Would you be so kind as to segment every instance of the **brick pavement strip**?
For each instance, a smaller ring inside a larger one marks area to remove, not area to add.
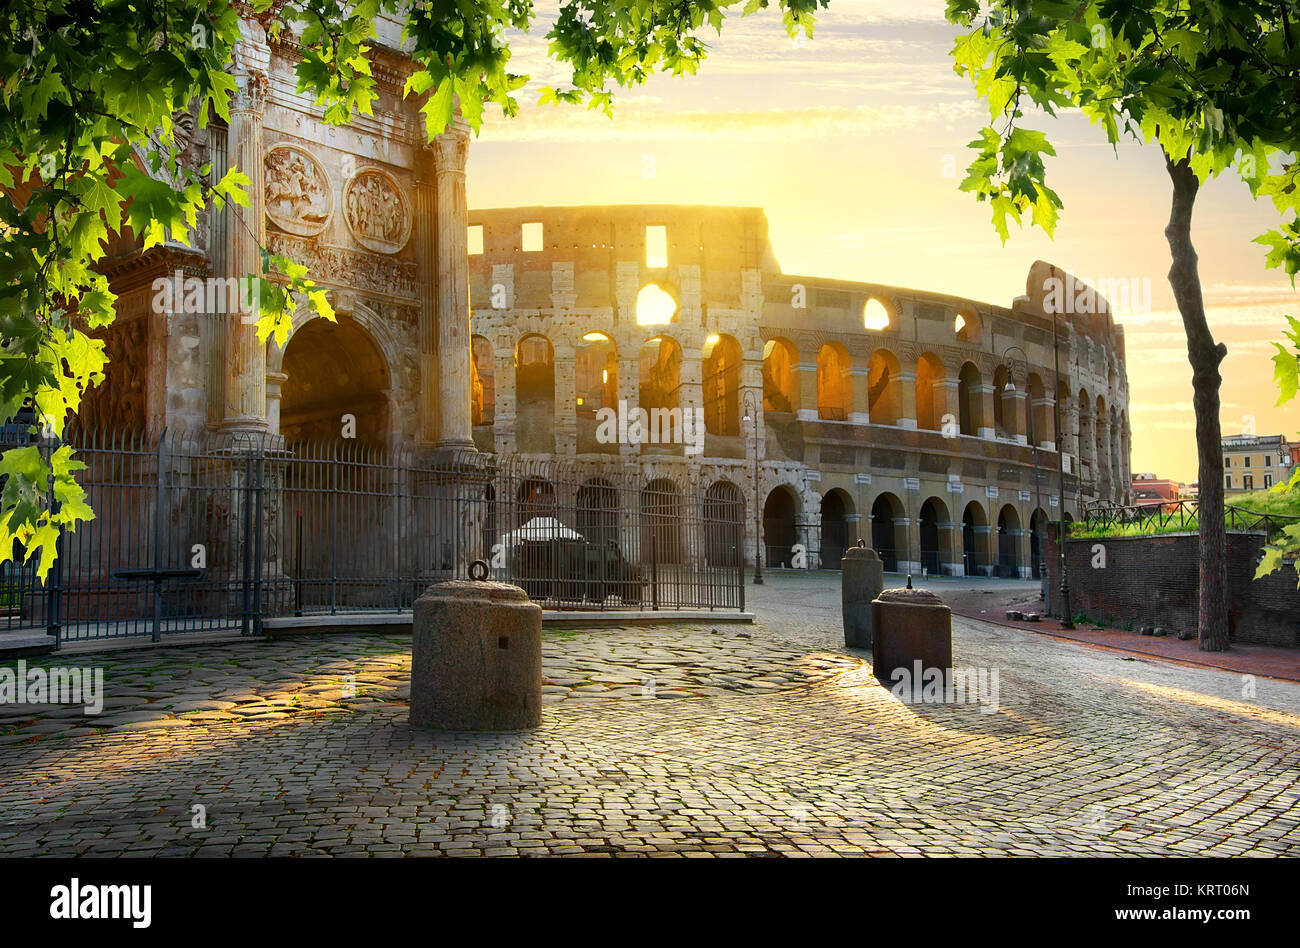
[[[1300,845],[1300,685],[1262,680],[1248,699],[1239,675],[1138,660],[965,619],[954,624],[957,664],[999,670],[999,706],[903,704],[873,678],[863,658],[838,646],[839,630],[800,596],[826,596],[816,585],[767,592],[753,631],[711,626],[547,630],[543,649],[549,700],[540,730],[510,734],[434,733],[407,727],[409,637],[350,635],[75,658],[75,665],[102,665],[110,701],[100,717],[69,715],[66,708],[0,707],[0,854],[245,855],[930,855],[1298,855]]]

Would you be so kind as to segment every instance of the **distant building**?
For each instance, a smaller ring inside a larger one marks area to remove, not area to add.
[[[1187,501],[1194,502],[1199,500],[1199,482],[1193,482],[1190,484],[1179,484],[1180,499]]]
[[[1223,438],[1222,447],[1224,458],[1225,496],[1232,496],[1267,489],[1288,479],[1293,466],[1300,458],[1300,445],[1289,443],[1283,435],[1257,436],[1243,434]]]
[[[1176,481],[1158,478],[1155,473],[1139,473],[1133,476],[1132,485],[1133,504],[1140,506],[1175,502],[1182,499],[1182,485]]]

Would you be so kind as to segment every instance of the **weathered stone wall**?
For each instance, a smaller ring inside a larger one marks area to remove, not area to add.
[[[1159,625],[1175,631],[1195,631],[1198,627],[1198,536],[1192,533],[1146,537],[1067,540],[1066,562],[1072,611],[1094,620],[1135,630],[1145,625]],[[1258,580],[1253,579],[1265,538],[1251,534],[1229,534],[1227,548],[1230,640],[1242,643],[1290,647],[1300,646],[1300,597],[1294,565]],[[1049,567],[1050,611],[1058,616],[1061,612],[1059,567],[1056,524],[1049,527]],[[1104,554],[1104,568],[1094,568],[1094,561],[1100,562],[1098,546]]]

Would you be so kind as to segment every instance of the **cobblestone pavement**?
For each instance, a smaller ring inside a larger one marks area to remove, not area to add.
[[[840,647],[838,589],[833,577],[775,576],[750,596],[760,623],[545,631],[546,710],[541,729],[512,735],[414,731],[406,725],[409,637],[359,634],[74,658],[104,668],[108,696],[103,714],[0,705],[0,854],[246,855],[627,854],[667,855],[1300,854],[1300,685],[1148,661],[962,618],[954,624],[957,665],[998,671],[997,704],[905,704],[874,680],[862,654]]]

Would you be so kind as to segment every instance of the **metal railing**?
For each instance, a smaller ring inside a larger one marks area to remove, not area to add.
[[[472,561],[484,560],[491,578],[521,585],[544,608],[614,611],[648,609],[743,610],[744,501],[729,481],[706,485],[686,477],[648,477],[636,459],[611,458],[550,460],[387,447],[355,441],[287,443],[277,436],[101,434],[84,431],[68,435],[86,469],[78,474],[96,518],[60,536],[60,557],[42,582],[20,551],[0,571],[0,613],[7,629],[43,629],[58,641],[229,629],[256,635],[265,617],[406,610],[430,582],[467,576]],[[140,572],[200,568],[199,578],[168,578],[156,589]]]
[[[1094,503],[1085,507],[1083,517],[1078,523],[1069,525],[1069,533],[1086,532],[1092,529],[1113,527],[1134,528],[1135,533],[1195,532],[1199,530],[1199,505],[1198,501],[1181,500],[1152,504],[1124,506],[1103,502]],[[1271,537],[1286,527],[1300,522],[1300,516],[1294,516],[1262,513],[1231,505],[1224,505],[1225,523],[1229,532],[1262,534]]]

